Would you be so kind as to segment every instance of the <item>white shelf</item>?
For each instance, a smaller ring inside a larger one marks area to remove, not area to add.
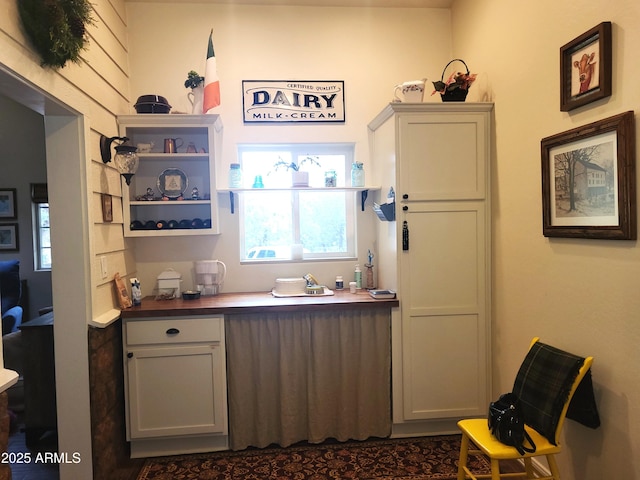
[[[364,186],[362,187],[305,187],[271,188],[228,188],[217,189],[217,193],[227,193],[230,197],[230,203],[231,213],[235,214],[235,202],[234,195],[235,193],[258,192],[258,193],[265,192],[292,191],[304,191],[308,192],[312,191],[319,192],[343,191],[360,192],[361,196],[360,202],[362,211],[365,211],[365,202],[370,190],[376,191],[382,188],[379,186]]]
[[[249,192],[262,192],[285,191],[322,191],[326,192],[335,191],[367,191],[371,190],[373,191],[380,190],[382,186],[365,186],[361,187],[305,187],[271,188],[218,188],[217,193],[225,193],[232,192],[236,193]]]
[[[129,187],[122,181],[124,236],[129,237],[155,237],[188,236],[220,234],[219,226],[215,172],[215,160],[220,154],[222,125],[219,115],[165,115],[142,114],[118,116],[119,135],[128,137],[131,144],[135,146],[140,143],[152,144],[152,151],[139,154],[139,168]],[[162,193],[158,185],[158,179],[164,171],[172,168],[181,169],[186,178],[182,200],[135,200],[146,194],[148,188],[152,189],[155,197],[160,197]],[[211,222],[211,228],[177,229],[131,229],[132,224],[137,221],[141,223],[167,221],[191,221],[195,219]],[[164,153],[162,149],[166,138],[180,139],[177,153]],[[207,199],[191,200],[191,192],[194,187],[198,189],[200,195]],[[189,144],[194,144],[197,153],[186,153],[186,149]]]
[[[131,206],[137,206],[160,207],[175,207],[173,206],[182,207],[189,207],[195,205],[209,205],[212,203],[211,200],[188,200],[171,200],[165,201],[161,200],[147,201],[130,201],[129,204]]]
[[[137,154],[141,162],[149,159],[156,160],[198,160],[209,161],[209,153],[174,153],[152,152],[148,152],[144,153],[139,153]]]

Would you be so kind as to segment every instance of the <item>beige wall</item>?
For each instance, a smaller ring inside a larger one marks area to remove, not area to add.
[[[637,363],[640,338],[638,280],[640,276],[640,252],[637,241],[612,241],[545,238],[542,234],[540,140],[544,137],[630,110],[638,109],[640,92],[634,79],[640,75],[636,46],[640,44],[640,6],[636,0],[604,0],[515,2],[503,0],[456,0],[452,13],[454,53],[467,60],[474,70],[489,72],[495,102],[496,152],[493,177],[494,255],[493,323],[494,395],[510,389],[516,370],[531,337],[538,335],[548,342],[576,353],[595,356],[593,372],[602,421],[601,429],[591,430],[569,420],[565,425],[565,442],[567,450],[560,458],[562,478],[587,480],[637,478],[640,470],[640,384]],[[563,45],[603,21],[613,22],[613,96],[567,113],[561,112],[559,106],[559,49]]]
[[[0,260],[18,259],[20,263],[20,278],[27,281],[27,293],[23,292],[23,302],[27,302],[22,321],[29,320],[39,309],[52,304],[51,271],[35,271],[30,183],[46,183],[46,170],[44,144],[44,126],[42,116],[14,101],[0,95],[0,138],[3,144],[0,160],[0,188],[16,188],[18,220],[10,220],[18,223],[18,252],[0,252]]]
[[[189,70],[194,69],[203,75],[209,34],[212,27],[223,102],[217,110],[224,124],[222,157],[218,163],[219,185],[226,187],[229,164],[235,160],[237,143],[280,142],[355,142],[357,160],[368,162],[367,124],[393,97],[393,85],[409,80],[440,77],[441,70],[451,56],[450,13],[448,9],[415,9],[275,7],[189,4],[127,3],[130,42],[131,90],[133,99],[143,94],[162,94],[177,111],[190,111],[184,81]],[[355,261],[248,266],[239,264],[238,214],[231,216],[227,194],[219,197],[222,235],[218,237],[201,237],[153,239],[136,239],[135,256],[144,294],[151,294],[158,274],[168,265],[182,273],[185,289],[193,281],[193,260],[217,258],[225,262],[229,268],[224,291],[258,291],[271,289],[277,277],[303,275],[311,271],[321,283],[332,284],[337,274],[352,279]],[[346,123],[337,125],[243,125],[241,82],[248,79],[345,80]],[[369,207],[367,212],[358,214],[358,238],[359,264],[366,263],[367,249],[375,249],[373,228],[377,219]],[[435,97],[429,97],[428,101],[440,101]]]

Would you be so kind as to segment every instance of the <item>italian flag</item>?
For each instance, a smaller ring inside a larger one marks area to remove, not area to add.
[[[212,29],[209,37],[205,73],[205,82],[203,106],[203,112],[206,113],[211,109],[220,105],[220,87],[217,72],[217,67],[212,38],[213,31]]]

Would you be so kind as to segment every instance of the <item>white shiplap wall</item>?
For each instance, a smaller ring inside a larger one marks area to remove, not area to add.
[[[130,113],[127,23],[123,0],[91,0],[95,25],[88,26],[90,41],[88,49],[82,53],[80,64],[68,64],[64,69],[54,70],[41,67],[39,57],[26,39],[19,17],[16,0],[1,0],[3,13],[0,17],[0,93],[44,115],[47,147],[47,165],[52,209],[65,217],[63,222],[78,227],[53,236],[54,260],[53,278],[54,304],[56,311],[55,337],[59,444],[61,452],[78,452],[82,460],[79,464],[60,464],[60,479],[93,478],[92,464],[87,339],[87,325],[110,321],[118,317],[111,279],[117,270],[122,276],[130,274],[134,264],[122,234],[121,195],[119,176],[112,166],[103,166],[99,152],[99,134],[117,135],[116,114]],[[74,138],[72,149],[79,150],[80,176],[75,171],[65,175],[65,170],[78,165],[66,159],[64,134]],[[100,202],[100,193],[113,194],[114,223],[103,223]],[[100,276],[99,257],[107,256],[109,268],[107,279]],[[88,272],[89,281],[68,277],[67,272]],[[67,127],[64,117],[72,118],[78,118]],[[73,288],[79,280],[86,288]]]

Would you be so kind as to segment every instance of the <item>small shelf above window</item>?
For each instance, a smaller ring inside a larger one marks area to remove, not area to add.
[[[164,159],[173,161],[185,159],[192,160],[198,160],[209,161],[210,154],[206,153],[173,153],[151,152],[145,153],[137,153],[138,158],[142,161],[149,159],[157,160]]]
[[[218,194],[229,193],[231,213],[235,214],[235,200],[234,193],[243,193],[248,192],[257,193],[266,192],[289,191],[327,192],[336,192],[345,191],[360,192],[361,196],[361,210],[365,211],[365,204],[369,191],[377,191],[382,188],[379,186],[374,186],[352,187],[300,187],[278,188],[218,188],[217,190]]]

